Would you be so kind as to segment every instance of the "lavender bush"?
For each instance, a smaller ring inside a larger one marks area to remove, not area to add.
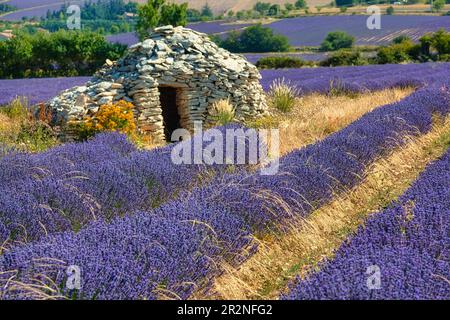
[[[394,87],[419,86],[435,83],[447,78],[450,71],[450,63],[423,63],[425,64],[389,65],[377,65],[346,67],[336,67],[332,68],[328,67],[276,70],[261,70],[262,77],[261,84],[266,91],[269,90],[271,84],[277,79],[287,79],[304,94],[313,92],[328,93],[331,91],[354,92],[361,92],[385,89]]]
[[[364,227],[360,227],[356,235],[342,245],[334,258],[322,264],[320,271],[311,274],[304,280],[297,280],[298,284],[292,286],[290,293],[281,297],[285,299],[430,299],[450,299],[450,289],[447,278],[450,279],[449,248],[450,218],[449,202],[450,198],[450,150],[440,160],[430,165],[409,190],[391,207],[372,216]],[[376,265],[380,272],[380,285],[378,289],[370,289],[367,285],[367,280],[370,274],[366,274],[367,267]]]
[[[269,223],[290,217],[293,212],[305,216],[315,208],[330,200],[334,192],[351,187],[360,181],[367,165],[399,143],[404,135],[419,135],[426,132],[431,128],[433,114],[447,114],[450,110],[450,99],[449,86],[435,85],[419,90],[402,101],[375,109],[347,127],[317,143],[288,154],[280,160],[279,175],[265,176],[243,173],[238,177],[231,177],[228,188],[223,188],[215,201],[223,202],[228,209],[246,217],[254,227],[264,228]],[[285,211],[281,202],[287,205],[290,210]]]
[[[40,154],[14,153],[4,156],[0,160],[0,221],[9,232],[8,238],[3,234],[0,244],[9,238],[10,242],[27,242],[39,239],[49,234],[70,230],[78,230],[93,220],[101,219],[106,221],[142,210],[152,209],[176,194],[177,190],[182,190],[198,184],[199,175],[207,170],[214,175],[228,170],[228,165],[219,165],[209,166],[192,164],[176,165],[171,161],[171,154],[175,144],[149,151],[140,151],[122,135],[115,133],[97,135],[93,140],[85,143],[69,143]],[[248,140],[235,139],[231,145],[237,149],[243,144],[243,148],[249,148]],[[233,124],[220,128],[221,130],[242,128],[238,125]],[[193,149],[192,139],[179,143]],[[246,166],[238,165],[233,168],[239,170]]]

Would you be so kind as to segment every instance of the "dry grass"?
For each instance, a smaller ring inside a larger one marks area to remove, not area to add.
[[[18,121],[14,121],[6,115],[0,113],[0,142],[1,142],[12,134],[16,134],[19,132],[20,128],[20,124]]]
[[[380,106],[396,102],[402,99],[413,92],[413,88],[405,89],[392,89],[358,95],[351,98],[348,96],[331,96],[320,94],[314,94],[298,98],[291,112],[285,113],[274,111],[274,115],[260,119],[249,125],[253,126],[271,128],[275,127],[280,128],[280,154],[282,155],[306,145],[311,144],[323,139],[328,135],[341,129],[355,121],[366,113]]]
[[[346,193],[336,197],[332,202],[314,211],[309,217],[293,222],[290,231],[281,235],[268,237],[263,240],[254,239],[260,244],[258,252],[241,266],[237,269],[227,265],[223,266],[225,273],[215,281],[212,291],[207,294],[198,293],[194,298],[237,299],[276,299],[291,279],[298,275],[303,276],[325,258],[332,257],[334,252],[349,235],[356,231],[358,226],[364,223],[365,219],[372,213],[382,209],[405,191],[431,161],[436,159],[444,153],[450,142],[450,118],[436,125],[432,131],[418,138],[409,138],[408,144],[398,148],[389,156],[375,162],[367,171],[367,177],[363,183]]]

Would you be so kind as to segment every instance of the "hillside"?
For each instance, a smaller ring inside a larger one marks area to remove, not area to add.
[[[206,2],[216,13],[230,10],[230,9],[236,12],[241,10],[245,10],[250,9],[260,0],[224,0],[220,1],[196,0],[174,0],[175,2],[180,3],[188,2],[191,8],[199,9],[205,5]],[[323,5],[327,4],[331,2],[330,0],[307,0],[308,6],[313,7],[319,5]],[[297,0],[268,0],[265,2],[275,3],[283,5],[286,3],[293,3]],[[135,2],[146,2],[146,0],[138,0]]]

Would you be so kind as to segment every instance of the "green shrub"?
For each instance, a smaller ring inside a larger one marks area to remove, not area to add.
[[[305,66],[313,66],[315,63],[305,61],[299,58],[287,56],[267,56],[269,57],[264,57],[258,60],[256,66],[261,69],[271,69],[292,68],[299,68]]]
[[[321,50],[324,51],[334,51],[345,48],[351,48],[355,42],[355,38],[352,36],[343,31],[336,31],[328,33],[328,34],[325,39],[322,43],[321,46]]]
[[[216,36],[212,38],[218,45],[232,52],[285,52],[290,50],[289,41],[287,37],[280,35],[275,35],[272,29],[264,27],[260,24],[246,28],[242,33],[236,32],[231,32],[227,38],[223,40]]]
[[[391,45],[390,46],[382,47],[377,51],[377,62],[381,64],[398,63],[407,62],[412,60],[413,52],[417,51],[417,47],[411,40],[407,40],[400,43]]]
[[[321,66],[352,66],[365,65],[369,63],[369,61],[361,56],[361,53],[358,51],[354,51],[342,49],[334,53],[325,60],[321,62]]]
[[[392,40],[392,43],[397,44],[401,43],[405,41],[411,41],[410,37],[409,37],[405,35],[401,35],[396,37]]]
[[[7,78],[71,76],[92,75],[97,69],[103,65],[106,59],[116,60],[122,56],[126,49],[126,46],[108,43],[103,36],[96,33],[84,31],[67,31],[61,30],[57,32],[51,33],[40,31],[35,34],[31,35],[24,32],[18,32],[11,39],[0,42],[0,77]]]
[[[394,7],[390,6],[386,9],[386,14],[389,15],[393,15],[394,13]]]

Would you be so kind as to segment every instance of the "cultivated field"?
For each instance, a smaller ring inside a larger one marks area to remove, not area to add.
[[[89,142],[64,144],[40,153],[25,153],[3,148],[0,154],[0,204],[2,211],[0,218],[0,297],[4,299],[48,299],[73,297],[74,293],[61,287],[68,265],[77,265],[83,269],[82,289],[75,294],[78,299],[166,299],[207,298],[320,299],[324,298],[403,299],[448,299],[448,261],[437,258],[445,254],[449,181],[448,150],[450,99],[448,76],[449,64],[408,65],[305,69],[263,73],[263,84],[282,76],[300,91],[293,110],[283,113],[273,110],[272,115],[246,124],[253,127],[281,127],[281,152],[279,174],[263,177],[252,167],[241,165],[237,167],[176,165],[170,161],[171,145],[151,150],[141,150],[117,132],[101,134]],[[384,289],[374,292],[366,288],[366,268],[374,264],[386,272],[383,276]],[[14,123],[14,114],[2,115],[2,122]],[[227,125],[219,130],[229,128],[245,128],[240,125]],[[2,131],[15,130],[11,127],[0,127]],[[191,140],[180,142],[189,145]]]
[[[288,59],[268,59],[272,67],[304,66],[300,68],[258,69],[242,58],[217,47],[208,36],[180,28],[165,26],[148,34],[148,39],[124,53],[126,47],[110,45],[114,41],[130,46],[138,42],[135,32],[110,35],[106,40],[89,32],[17,35],[1,43],[0,118],[0,300],[449,300],[450,170],[450,68],[448,33],[438,32],[417,44],[424,33],[450,29],[450,17],[426,12],[426,5],[409,6],[405,15],[396,14],[407,6],[395,5],[395,15],[382,15],[380,30],[368,30],[363,7],[351,7],[345,14],[332,7],[312,8],[330,0],[312,0],[308,2],[312,14],[296,10],[297,18],[264,19],[264,26],[287,37],[290,44],[255,27],[247,44],[240,38],[227,48],[236,52],[249,51],[260,44],[261,51],[288,50],[282,53],[274,52],[243,54],[252,64],[264,57],[283,55],[313,61],[334,60],[328,64],[349,66],[333,67]],[[24,16],[39,16],[62,5],[63,0],[0,0],[17,6],[19,11],[4,15],[0,19],[19,20]],[[259,21],[223,21],[193,23],[187,27],[211,35],[226,37],[231,31],[241,31]],[[250,9],[257,0],[208,1],[216,13]],[[343,30],[356,38],[355,47],[344,37],[322,52],[317,48],[330,31]],[[49,75],[91,75],[97,69],[93,77],[28,78]],[[190,7],[201,8],[205,0],[190,0]],[[170,141],[171,134],[183,129],[177,142]],[[395,39],[402,34],[414,41]],[[271,0],[284,5],[286,0]]]

